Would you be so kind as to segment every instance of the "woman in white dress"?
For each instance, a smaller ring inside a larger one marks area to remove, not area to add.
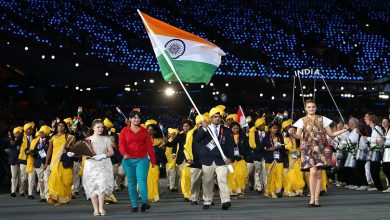
[[[102,215],[103,216],[107,214],[103,207],[104,203],[104,199],[106,195],[112,194],[114,187],[114,182],[113,167],[110,158],[114,153],[113,148],[113,144],[109,136],[103,136],[104,128],[103,123],[99,120],[94,120],[92,124],[90,134],[93,132],[93,134],[85,139],[91,141],[92,149],[96,155],[86,160],[84,165],[83,176],[82,180],[84,189],[86,194],[86,197],[91,199],[94,210],[93,215],[96,216]]]

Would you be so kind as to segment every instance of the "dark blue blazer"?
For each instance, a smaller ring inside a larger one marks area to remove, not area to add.
[[[15,138],[15,144],[13,145],[11,144],[11,140],[7,139],[6,144],[5,142],[6,148],[10,149],[9,150],[8,161],[9,165],[17,165],[19,161],[18,158],[20,150],[20,147],[22,143],[22,138]]]
[[[268,163],[272,163],[274,159],[274,155],[273,151],[265,151],[265,149],[270,148],[273,146],[270,139],[270,135],[268,133],[263,140],[262,139],[261,148],[263,148],[265,153],[264,154],[265,162]],[[284,145],[282,146],[278,149],[280,157],[277,161],[279,163],[283,163],[285,155],[285,147]],[[284,141],[282,135],[278,135],[279,142],[282,144],[284,144]]]
[[[198,130],[198,131],[194,137],[195,141],[201,142],[201,147],[200,151],[201,159],[201,165],[211,166],[213,162],[219,166],[225,165],[221,155],[217,147],[215,147],[211,152],[206,146],[212,139],[211,135],[206,131],[202,128]],[[233,161],[234,159],[234,143],[232,134],[230,129],[221,125],[218,137],[223,151],[226,157]]]
[[[256,148],[252,150],[253,154],[253,160],[256,161],[261,161],[264,157],[265,152],[264,147],[261,147],[263,138],[261,139],[260,135],[258,131],[256,131],[254,135],[255,135],[255,138]]]
[[[238,144],[235,143],[234,138],[233,139],[234,143],[234,147],[238,147],[239,153],[239,155],[244,157],[244,160],[248,162],[247,160],[251,155],[250,156],[251,151],[250,150],[248,138],[244,133],[240,133],[239,136],[238,140]],[[241,160],[241,158],[239,157],[235,157],[235,160]],[[252,161],[253,163],[253,158]]]
[[[191,167],[196,168],[201,168],[202,166],[201,160],[201,156],[202,142],[197,141],[194,137],[193,140],[192,145],[193,163],[191,166]],[[193,132],[193,137],[198,133],[199,129],[203,129],[201,127]]]
[[[184,146],[186,142],[186,133],[181,133],[176,136],[176,138],[171,142],[167,144],[169,145],[167,146],[172,147],[172,154],[175,154],[177,150],[176,161],[177,166],[178,165],[182,164],[185,159],[184,148]],[[177,151],[178,146],[179,148]]]
[[[44,165],[46,161],[46,157],[44,158],[42,158],[40,157],[38,149],[39,141],[38,141],[35,147],[33,152],[34,162],[34,168],[40,168],[43,163]],[[49,138],[46,138],[45,143],[44,149],[46,153],[47,153],[49,146]]]

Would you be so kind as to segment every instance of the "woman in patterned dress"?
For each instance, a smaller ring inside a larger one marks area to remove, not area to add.
[[[316,115],[316,106],[315,102],[311,100],[307,100],[305,103],[305,111],[308,112],[306,116],[298,120],[293,126],[297,128],[295,135],[293,128],[288,131],[294,138],[301,139],[301,169],[304,171],[310,171],[310,177],[309,183],[310,193],[310,198],[309,207],[320,207],[319,200],[322,184],[322,170],[327,167],[334,165],[336,159],[334,154],[325,154],[325,148],[331,149],[328,143],[326,135],[333,137],[345,132],[347,128],[334,132],[333,133],[329,126],[333,121],[324,116]]]

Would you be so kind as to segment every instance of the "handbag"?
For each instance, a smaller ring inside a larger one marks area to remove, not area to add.
[[[60,162],[61,161],[64,168],[69,168],[73,167],[73,163],[74,159],[73,158],[68,156],[67,153],[68,152],[64,152],[61,156]]]

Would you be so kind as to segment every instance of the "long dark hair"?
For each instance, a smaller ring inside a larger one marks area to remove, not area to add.
[[[243,133],[242,132],[242,129],[240,124],[237,122],[233,122],[230,124],[230,128],[232,131],[233,134],[233,130],[232,130],[234,126],[238,126],[239,128],[239,134]]]
[[[64,121],[59,121],[61,122],[58,122],[55,124],[54,131],[51,137],[52,137],[58,133],[58,125],[61,124],[64,126],[65,139],[67,139],[68,134],[70,134],[70,133],[69,129],[67,125]]]

